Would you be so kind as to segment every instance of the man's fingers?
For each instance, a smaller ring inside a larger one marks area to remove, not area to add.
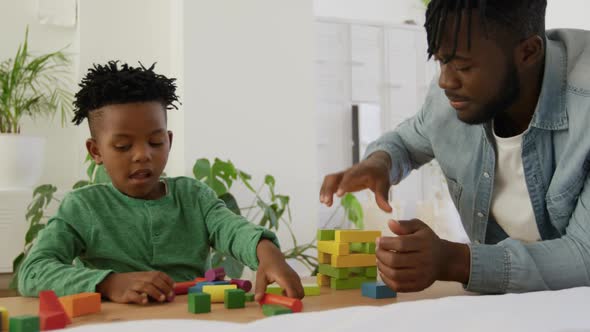
[[[379,208],[388,213],[393,211],[393,210],[389,203],[389,194],[390,184],[388,178],[387,180],[377,179],[374,190],[377,206],[378,204]]]
[[[394,281],[397,283],[401,283],[405,282],[416,281],[420,277],[418,274],[418,270],[411,268],[393,268],[379,261],[378,260],[377,266],[381,274]]]
[[[369,188],[369,175],[363,174],[364,172],[354,167],[345,172],[337,190],[336,195],[340,197],[347,193],[360,191]]]
[[[423,287],[420,287],[418,283],[414,281],[403,282],[399,282],[391,279],[384,275],[385,274],[380,273],[381,278],[386,285],[393,290],[397,292],[414,292],[419,291],[423,289]]]
[[[383,264],[395,269],[404,268],[414,268],[419,267],[422,261],[421,256],[422,254],[418,252],[414,252],[406,253],[383,250],[377,250],[376,253],[377,260]]]
[[[325,177],[320,191],[320,202],[330,207],[333,203],[333,196],[337,190],[341,180],[344,172],[339,173],[331,174]]]
[[[389,220],[388,225],[392,232],[398,235],[406,235],[415,233],[419,230],[423,228],[425,225],[423,222],[417,219],[413,219],[411,220],[401,220],[397,221],[393,220]]]
[[[377,242],[378,242],[378,246],[377,250],[394,251],[402,253],[412,252],[419,251],[422,245],[420,237],[416,235],[411,234],[411,235],[400,236],[396,237],[380,237]]]

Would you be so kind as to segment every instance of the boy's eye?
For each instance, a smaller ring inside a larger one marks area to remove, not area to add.
[[[115,145],[114,148],[119,151],[125,151],[129,150],[130,146],[131,145]]]
[[[161,146],[165,143],[161,142],[151,142],[150,145],[155,146]]]

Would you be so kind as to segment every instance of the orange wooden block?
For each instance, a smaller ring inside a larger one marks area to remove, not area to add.
[[[273,294],[266,293],[262,299],[259,303],[261,305],[270,304],[283,306],[289,308],[293,312],[301,312],[303,308],[303,304],[301,300]]]
[[[69,317],[71,318],[94,313],[101,311],[101,295],[98,293],[80,293],[77,294],[61,297],[59,299]]]

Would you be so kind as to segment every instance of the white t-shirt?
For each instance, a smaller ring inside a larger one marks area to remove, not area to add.
[[[494,131],[494,136],[496,141],[497,153],[494,186],[491,205],[491,214],[502,228],[511,238],[527,242],[532,242],[539,241],[540,237],[525,179],[522,158],[522,139],[524,133],[517,136],[506,138],[498,137]]]

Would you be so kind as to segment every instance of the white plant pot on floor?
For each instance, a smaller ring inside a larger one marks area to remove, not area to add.
[[[0,134],[0,189],[14,189],[31,188],[37,184],[41,176],[44,163],[45,138],[41,137],[29,136],[13,134]]]

